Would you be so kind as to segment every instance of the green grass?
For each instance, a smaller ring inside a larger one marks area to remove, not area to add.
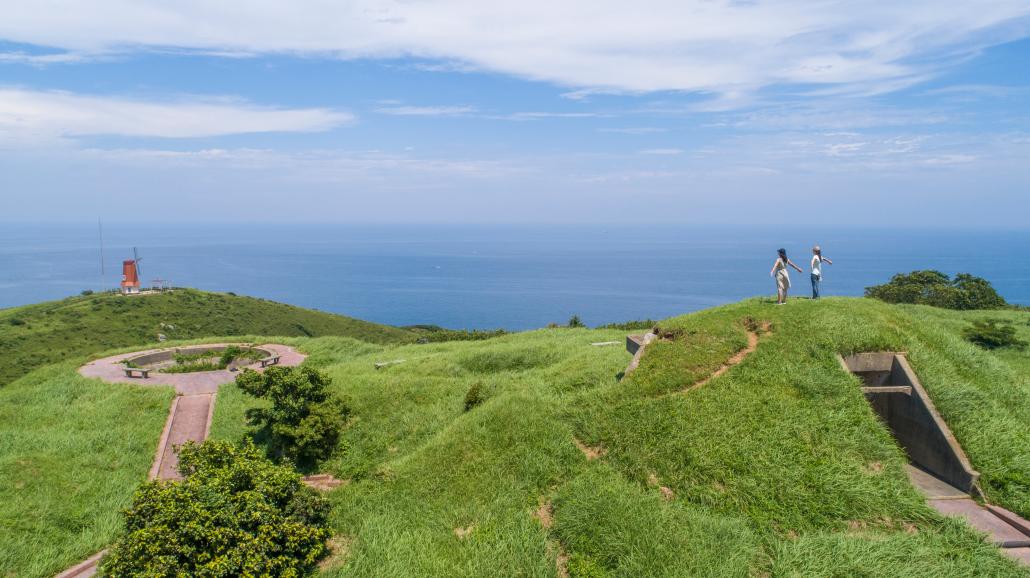
[[[414,342],[416,335],[408,331],[333,314],[296,307],[261,299],[187,289],[179,289],[162,294],[128,297],[105,293],[0,310],[0,351],[5,352],[0,368],[0,387],[36,368],[65,359],[76,359],[110,349],[133,345],[157,346],[159,332],[171,339],[192,339],[197,337],[252,335],[303,336],[341,335],[376,343]]]
[[[981,378],[958,384],[953,375],[1010,368],[957,336],[962,324],[947,330],[918,310],[858,299],[829,299],[818,303],[800,299],[783,308],[756,299],[659,323],[678,337],[649,349],[638,371],[620,382],[616,378],[630,358],[620,347],[591,347],[591,342],[621,339],[623,331],[546,329],[479,341],[372,349],[348,340],[325,338],[307,341],[355,416],[337,453],[322,469],[353,481],[334,491],[337,530],[350,544],[347,557],[325,573],[334,576],[411,575],[500,575],[553,576],[558,551],[566,553],[571,576],[712,576],[760,574],[779,576],[1019,576],[1025,573],[962,523],[940,517],[906,481],[903,453],[866,403],[855,377],[840,369],[836,353],[904,349],[985,480],[999,473],[1026,475],[1030,443],[1014,429],[1030,429],[1022,406],[1000,414],[984,410],[985,399],[997,408],[1029,393],[1014,368],[1005,380]],[[771,322],[773,330],[743,363],[702,387],[682,395],[681,389],[707,377],[746,345],[745,318]],[[230,386],[221,390],[213,435],[234,438],[245,435],[241,417],[251,401]],[[1002,505],[1025,512],[1023,489],[989,486],[988,495]],[[546,529],[531,515],[543,501],[554,505],[554,525]],[[591,463],[574,447],[573,438],[604,449],[603,457]],[[464,394],[478,382],[485,402],[465,413]],[[407,360],[376,371],[375,361]],[[671,489],[675,499],[663,500],[657,484]],[[454,531],[471,527],[463,539]]]
[[[0,576],[50,576],[102,549],[115,536],[121,525],[119,510],[128,505],[132,490],[147,477],[173,394],[171,388],[105,384],[76,375],[74,364],[64,363],[42,369],[0,390]]]
[[[310,354],[308,363],[326,370],[353,416],[336,452],[319,469],[350,481],[331,492],[338,543],[347,544],[323,573],[328,576],[555,576],[558,559],[565,560],[570,576],[1026,576],[1025,571],[959,521],[944,518],[929,508],[904,476],[904,454],[869,407],[855,377],[841,369],[835,354],[879,350],[908,350],[911,363],[980,473],[990,500],[1030,516],[1021,480],[1030,475],[1029,364],[1020,351],[983,351],[961,339],[961,328],[980,315],[889,305],[866,299],[827,299],[819,302],[795,300],[783,308],[755,299],[658,323],[677,337],[649,348],[637,372],[618,380],[630,357],[621,346],[595,347],[592,342],[623,340],[625,330],[548,329],[473,341],[420,344],[378,344],[345,337],[277,338]],[[219,391],[211,436],[232,441],[248,435],[243,413],[256,402],[230,384]],[[31,374],[0,393],[31,391],[37,417],[56,411],[61,403],[44,394],[67,380],[72,368],[60,366]],[[683,389],[709,376],[747,344],[745,318],[772,324],[755,352],[720,377],[684,394]],[[7,573],[44,576],[31,552],[7,545],[37,539],[18,535],[0,539],[0,552],[10,550]],[[31,447],[0,445],[0,464],[16,463]],[[47,523],[36,531],[73,542],[71,533]],[[155,444],[161,418],[134,437]],[[477,384],[483,401],[466,412],[465,394]],[[575,446],[577,441],[602,450],[602,457],[591,461]],[[125,501],[133,484],[111,484],[111,495]],[[15,433],[39,419],[11,414]],[[152,449],[142,448],[136,476],[146,471]],[[59,543],[52,553],[63,561],[74,557]],[[547,525],[536,518],[543,504],[552,515]],[[112,410],[111,424],[128,427]],[[404,360],[377,370],[375,362]]]

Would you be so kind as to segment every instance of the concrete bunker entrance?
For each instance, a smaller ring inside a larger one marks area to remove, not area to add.
[[[937,411],[918,378],[903,354],[890,352],[858,353],[840,359],[843,367],[860,378],[863,383],[862,390],[872,407],[905,451],[912,465],[940,480],[968,494],[975,492],[979,473],[973,470],[965,454],[948,427]]]

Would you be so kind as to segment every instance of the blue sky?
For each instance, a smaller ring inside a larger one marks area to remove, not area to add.
[[[131,217],[157,221],[484,222],[605,222],[750,223],[1026,227],[1030,212],[1030,2],[999,0],[986,4],[948,0],[897,2],[586,1],[497,3],[450,0],[319,2],[181,2],[131,1],[17,3],[1,1],[4,17],[0,22],[0,189],[4,221],[60,221]]]

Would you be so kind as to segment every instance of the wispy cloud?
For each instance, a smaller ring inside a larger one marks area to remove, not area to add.
[[[90,61],[94,61],[102,57],[98,55],[92,55],[76,52],[47,53],[39,54],[20,51],[12,52],[0,52],[0,64],[25,64],[40,67],[49,65],[66,64],[76,64]]]
[[[55,0],[44,11],[32,3],[10,3],[0,21],[0,39],[78,51],[124,51],[157,46],[243,53],[287,53],[349,58],[415,57],[425,66],[498,72],[567,86],[570,99],[601,92],[697,91],[731,96],[715,102],[728,108],[747,95],[770,85],[825,86],[853,94],[873,94],[911,85],[990,45],[1026,36],[1030,5],[1024,0],[993,0],[989,7],[965,0],[927,0],[812,3],[804,0],[769,2],[712,2],[708,0],[655,0],[646,7],[614,0],[525,1],[507,4],[502,11],[490,2],[370,0],[330,3],[314,0],[251,2],[189,3]]]
[[[668,128],[656,127],[607,127],[597,129],[597,132],[633,135],[641,135],[667,132]]]
[[[36,91],[14,88],[0,89],[0,142],[8,140],[24,145],[36,142],[45,142],[90,135],[114,135],[138,137],[191,138],[267,132],[307,132],[324,131],[353,122],[354,116],[348,112],[321,108],[292,109],[261,106],[236,99],[184,99],[172,101],[153,101],[123,97],[87,95],[55,91]]]
[[[525,111],[499,115],[490,115],[488,118],[503,120],[520,121],[530,121],[554,118],[563,119],[592,118],[612,116],[606,113],[590,112],[556,112],[534,111]]]
[[[668,156],[674,156],[682,154],[684,151],[678,148],[654,148],[650,149],[639,150],[639,154],[645,155]]]
[[[385,106],[375,109],[375,112],[382,114],[400,116],[441,116],[448,117],[468,115],[477,112],[477,108],[470,106],[416,106],[398,105],[396,106]]]

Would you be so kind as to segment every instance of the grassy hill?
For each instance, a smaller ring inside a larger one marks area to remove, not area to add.
[[[118,347],[156,345],[159,332],[171,339],[187,339],[216,335],[222,336],[253,335],[310,336],[339,335],[376,343],[398,343],[415,341],[416,336],[408,331],[333,314],[301,308],[261,299],[187,289],[181,289],[160,294],[129,297],[108,293],[68,298],[63,300],[0,310],[0,351],[5,352],[0,368],[0,387],[37,367]]]
[[[598,347],[590,343],[623,339],[624,330],[544,329],[478,341],[419,344],[377,344],[345,337],[283,338],[310,354],[308,363],[323,368],[354,411],[336,453],[321,469],[351,481],[331,492],[338,543],[345,545],[323,571],[326,576],[556,576],[559,562],[571,576],[1027,576],[1025,571],[959,521],[937,515],[906,479],[903,453],[869,407],[854,376],[840,369],[835,354],[877,350],[903,350],[982,477],[990,500],[1030,516],[1030,414],[1027,352],[984,352],[961,339],[961,328],[982,314],[888,305],[867,299],[795,300],[783,308],[756,299],[660,322],[673,338],[652,346],[636,373],[618,379],[630,358],[621,345]],[[46,576],[100,548],[117,533],[117,513],[148,469],[171,394],[164,389],[102,384],[76,376],[74,363],[61,363],[33,373],[0,390],[0,575]],[[234,440],[248,434],[242,415],[253,401],[230,384],[219,392],[211,436]],[[719,377],[703,382],[748,344],[745,326],[771,325],[753,353]],[[983,316],[1008,316],[1027,338],[1027,312],[983,312]],[[485,402],[465,412],[464,395],[478,383]],[[376,371],[375,361],[405,360]]]

